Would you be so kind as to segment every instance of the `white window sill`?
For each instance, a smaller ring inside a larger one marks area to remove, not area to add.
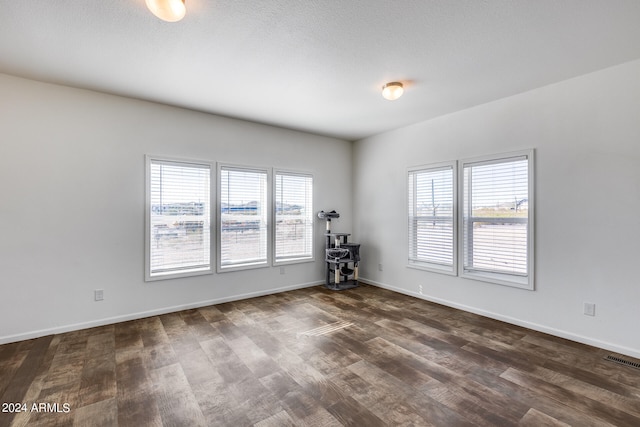
[[[476,271],[462,270],[459,276],[463,278],[487,282],[526,290],[534,291],[534,285],[531,276],[520,276],[505,274],[495,273]]]

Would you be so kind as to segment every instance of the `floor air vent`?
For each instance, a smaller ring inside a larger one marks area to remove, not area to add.
[[[627,366],[640,370],[640,363],[633,362],[617,357],[609,355],[604,358],[604,359],[608,361]]]

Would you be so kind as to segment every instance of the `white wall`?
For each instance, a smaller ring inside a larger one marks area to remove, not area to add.
[[[337,231],[352,231],[362,250],[361,274],[371,283],[640,358],[640,336],[635,329],[640,298],[640,280],[635,267],[640,257],[640,63],[636,61],[359,141],[352,145],[343,141],[129,99],[0,75],[0,343],[173,310],[309,285],[323,281],[322,238],[324,223],[316,223],[316,263],[287,266],[283,275],[271,268],[146,283],[144,279],[144,153],[305,170],[315,174],[315,209],[336,209],[342,214],[332,227]],[[528,148],[536,148],[536,290],[532,292],[407,268],[406,169],[411,166]],[[596,302],[596,317],[582,315],[583,302]],[[93,289],[105,289],[105,301],[93,302]]]
[[[637,329],[640,300],[640,278],[637,267],[640,259],[640,61],[635,61],[356,142],[354,148],[354,238],[361,244],[362,276],[381,286],[633,356],[640,357],[640,334]],[[536,149],[536,291],[527,291],[407,268],[406,172],[407,167],[529,148]],[[583,302],[596,303],[596,317],[583,315]],[[383,271],[378,271],[378,263],[383,264]],[[421,284],[423,295],[417,293]]]
[[[300,170],[313,173],[315,180],[315,210],[336,208],[343,216],[333,224],[336,231],[350,231],[352,214],[351,191],[352,144],[348,142],[109,95],[31,81],[0,74],[0,343],[163,312],[319,283],[323,280],[324,222],[316,223],[316,262],[285,266],[284,276],[277,267],[145,283],[144,278],[144,154],[151,154]],[[105,301],[93,302],[93,289],[104,289]]]

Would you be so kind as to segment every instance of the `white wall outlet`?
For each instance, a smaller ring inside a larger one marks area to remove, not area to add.
[[[100,289],[98,290],[94,290],[94,300],[97,301],[102,301],[104,298],[104,291]]]
[[[423,286],[421,285],[418,286],[419,290],[419,294],[422,295],[423,293]]]
[[[285,268],[286,267],[282,266],[280,268],[280,274],[283,275],[285,274]]]
[[[585,302],[584,305],[584,314],[590,316],[595,316],[595,304],[593,303],[589,303]]]
[[[378,264],[378,269],[379,271],[383,271],[383,264],[381,263]]]

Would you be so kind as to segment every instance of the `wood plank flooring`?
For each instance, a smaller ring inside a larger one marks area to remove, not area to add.
[[[0,412],[0,426],[333,426],[640,426],[640,370],[602,360],[609,352],[525,329],[367,285],[336,293],[320,286],[10,344],[0,346],[0,401],[5,411],[18,402],[25,411]]]

